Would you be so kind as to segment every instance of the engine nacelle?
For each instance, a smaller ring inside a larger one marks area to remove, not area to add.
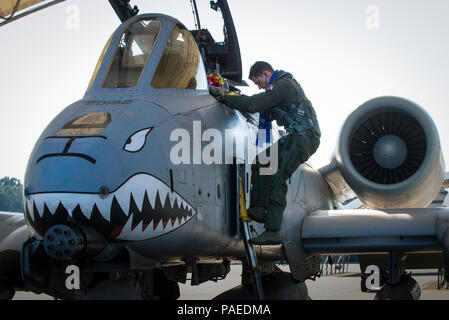
[[[361,201],[369,207],[378,209],[395,208],[415,208],[428,206],[434,199],[441,187],[445,173],[445,166],[440,144],[439,136],[434,122],[425,110],[413,102],[397,97],[379,97],[366,102],[349,115],[341,131],[335,155],[333,160],[347,183],[357,195]]]

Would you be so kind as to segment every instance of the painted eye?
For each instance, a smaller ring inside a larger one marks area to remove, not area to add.
[[[144,146],[147,138],[147,136],[151,131],[154,128],[152,127],[144,129],[143,129],[131,135],[127,140],[123,148],[125,151],[132,152],[137,152],[141,150]]]

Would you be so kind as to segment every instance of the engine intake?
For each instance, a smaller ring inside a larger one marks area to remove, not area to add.
[[[354,133],[350,143],[349,151],[351,161],[356,170],[364,177],[369,180],[381,184],[393,184],[401,182],[407,179],[419,170],[424,160],[427,149],[426,136],[422,127],[417,121],[403,113],[397,112],[385,112],[370,117],[354,130]]]
[[[425,207],[431,203],[441,188],[445,170],[438,132],[433,121],[426,111],[411,101],[396,97],[380,97],[368,101],[355,110],[347,119],[341,131],[334,159],[343,177],[362,202],[372,208],[384,209],[389,208],[402,208]]]

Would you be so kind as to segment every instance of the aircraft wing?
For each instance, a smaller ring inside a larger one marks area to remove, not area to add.
[[[399,252],[420,252],[441,250],[447,245],[446,230],[449,225],[449,208],[425,208],[419,209],[369,210],[365,209],[349,210],[327,210],[317,211],[304,218],[301,237],[305,251],[318,254],[335,253],[369,253],[398,251]]]
[[[3,239],[4,239],[10,234],[19,228],[26,225],[26,223],[24,218],[24,214],[20,213],[18,213],[4,212],[0,211],[0,244]]]

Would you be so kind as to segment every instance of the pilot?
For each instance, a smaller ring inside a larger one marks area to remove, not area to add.
[[[280,232],[283,214],[286,205],[287,181],[296,170],[300,164],[308,160],[311,155],[315,153],[319,146],[321,133],[315,112],[310,101],[306,97],[300,85],[290,73],[280,70],[275,71],[268,62],[258,61],[250,69],[249,78],[264,92],[250,96],[240,95],[224,95],[218,99],[229,107],[244,112],[254,113],[259,112],[269,121],[276,120],[277,124],[286,128],[287,134],[277,141],[278,159],[278,169],[273,175],[261,175],[259,170],[262,165],[257,155],[255,162],[252,166],[252,187],[250,197],[251,201],[248,216],[258,222],[264,222],[265,230],[261,235],[251,240],[252,244],[259,245],[273,245],[281,243]],[[272,145],[267,152],[274,150]]]

